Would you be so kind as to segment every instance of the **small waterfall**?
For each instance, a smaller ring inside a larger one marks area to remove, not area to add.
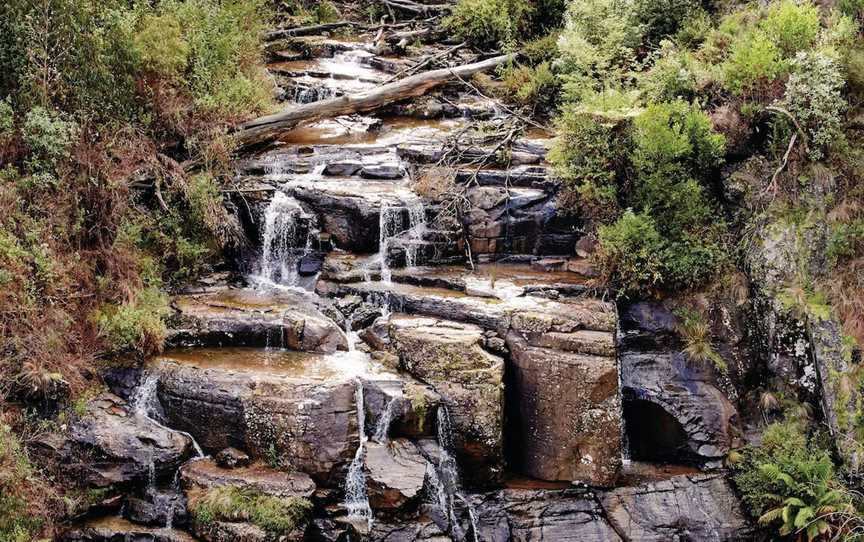
[[[299,86],[295,87],[292,99],[293,102],[299,104],[307,104],[332,98],[337,96],[336,89],[325,85],[321,86],[315,86],[303,87]]]
[[[356,383],[355,400],[357,412],[358,428],[360,441],[354,458],[348,470],[345,487],[346,492],[344,505],[348,513],[349,520],[361,521],[366,523],[367,527],[371,528],[372,522],[372,512],[369,504],[364,466],[365,444],[367,438],[365,434],[365,412],[362,381],[357,378]]]
[[[426,232],[425,209],[420,199],[404,207],[392,207],[386,203],[381,204],[379,219],[379,254],[381,270],[381,281],[391,283],[392,274],[388,261],[389,250],[393,239],[400,236],[404,240],[406,264],[408,268],[418,265],[422,238]],[[407,209],[408,223],[404,224],[403,215]]]
[[[377,442],[383,444],[388,442],[389,438],[389,431],[395,410],[395,407],[400,400],[396,397],[392,397],[387,403],[377,422],[373,438]]]
[[[297,266],[298,261],[294,253],[297,247],[297,221],[303,210],[298,203],[283,192],[276,192],[265,211],[264,216],[264,227],[262,233],[262,251],[259,266],[259,277],[266,283],[295,286],[299,277]],[[306,243],[311,249],[311,244],[307,237]]]
[[[438,407],[436,420],[438,441],[440,448],[440,456],[434,477],[429,477],[430,483],[435,490],[435,495],[438,505],[446,515],[452,533],[458,540],[468,540],[468,533],[464,532],[457,519],[455,509],[456,500],[461,501],[467,510],[471,527],[471,538],[474,542],[478,542],[478,532],[476,524],[476,516],[473,508],[462,492],[458,464],[452,454],[453,435],[451,419],[447,407],[443,405]]]
[[[344,331],[346,336],[348,351],[352,352],[356,351],[356,345],[358,337],[358,333],[353,330],[353,315],[345,318]]]
[[[426,230],[426,212],[422,202],[418,201],[408,207],[409,220],[408,241],[406,248],[406,266],[410,268],[418,265],[421,247],[421,243]]]
[[[156,414],[158,401],[156,396],[158,381],[158,375],[154,373],[145,373],[140,384],[136,389],[135,395],[131,405],[133,415],[148,419],[159,427],[168,431],[183,435],[190,439],[197,458],[201,458],[205,457],[203,450],[192,435],[187,432],[169,428],[156,419]],[[154,471],[153,475],[155,478],[155,466],[152,461],[150,466]]]

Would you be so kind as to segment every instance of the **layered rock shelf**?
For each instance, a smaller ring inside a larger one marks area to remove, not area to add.
[[[618,307],[590,265],[580,218],[558,212],[558,184],[546,162],[550,135],[533,129],[512,138],[508,162],[475,166],[495,145],[488,141],[471,142],[450,165],[452,182],[469,209],[448,224],[446,202],[418,188],[418,179],[433,174],[453,154],[453,142],[477,119],[496,119],[496,104],[451,85],[417,100],[396,104],[369,115],[316,121],[293,130],[268,148],[238,157],[231,206],[249,241],[225,262],[230,272],[190,286],[173,297],[167,350],[138,367],[114,367],[103,376],[115,394],[94,399],[66,439],[52,434],[39,439],[41,453],[105,495],[64,538],[71,541],[133,540],[270,542],[275,540],[584,541],[748,540],[752,530],[722,469],[722,460],[738,438],[736,408],[712,372],[683,365],[679,345],[667,337],[673,318],[652,306]],[[268,49],[282,99],[297,104],[362,92],[386,81],[420,58],[385,58],[367,33],[350,40],[287,35]],[[244,513],[207,520],[194,510],[224,488],[285,506],[304,503],[291,530],[275,534]],[[423,58],[441,50],[425,45]]]

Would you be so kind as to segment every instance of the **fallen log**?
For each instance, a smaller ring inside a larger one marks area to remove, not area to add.
[[[235,133],[235,139],[242,148],[270,141],[287,132],[304,122],[370,111],[407,98],[421,96],[431,89],[453,80],[463,79],[499,66],[513,59],[515,55],[511,54],[496,57],[479,62],[451,68],[446,68],[428,71],[376,87],[368,91],[351,96],[344,96],[296,106],[276,114],[261,117],[245,123]]]
[[[450,10],[453,6],[446,4],[423,4],[414,2],[410,0],[379,0],[386,6],[421,15],[427,15],[431,13],[436,13]]]

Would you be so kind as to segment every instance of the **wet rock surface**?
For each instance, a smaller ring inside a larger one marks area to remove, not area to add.
[[[198,489],[206,490],[218,487],[232,486],[240,488],[254,488],[264,494],[279,497],[311,497],[317,487],[309,476],[300,472],[287,472],[270,468],[260,463],[238,468],[226,469],[220,467],[208,458],[187,463],[180,471],[181,485],[188,491]]]
[[[370,504],[375,509],[387,510],[398,509],[419,498],[424,485],[428,463],[413,443],[405,439],[397,439],[383,444],[371,442],[367,444],[365,462]]]
[[[71,424],[67,434],[54,433],[39,437],[34,444],[34,451],[58,472],[81,485],[92,488],[120,488],[138,484],[146,484],[150,478],[170,478],[185,460],[193,455],[191,439],[164,427],[143,416],[135,414],[123,400],[116,396],[105,393],[89,403],[83,416]]]

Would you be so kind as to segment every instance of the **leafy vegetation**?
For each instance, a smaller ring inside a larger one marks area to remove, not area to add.
[[[742,493],[745,502],[757,517],[760,525],[773,528],[781,536],[811,541],[835,539],[844,539],[845,535],[855,532],[861,528],[862,518],[857,508],[860,504],[856,496],[845,488],[834,466],[830,449],[826,444],[825,435],[813,432],[806,422],[790,412],[782,421],[772,423],[765,429],[761,446],[748,448],[743,451],[743,458],[735,466],[735,481]]]

